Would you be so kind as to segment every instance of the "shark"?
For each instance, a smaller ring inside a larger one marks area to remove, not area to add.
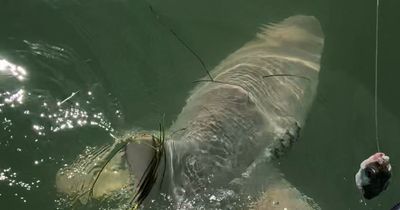
[[[295,15],[276,23],[263,26],[254,39],[226,57],[209,73],[209,77],[199,80],[197,86],[191,91],[184,107],[171,126],[167,129],[160,125],[160,131],[139,131],[127,134],[119,138],[112,144],[84,152],[72,163],[60,169],[56,176],[56,187],[58,192],[69,197],[71,201],[85,205],[92,200],[101,200],[108,199],[116,194],[127,196],[127,208],[132,207],[156,208],[160,200],[165,200],[170,209],[300,209],[304,210],[320,209],[314,201],[305,195],[288,181],[274,162],[287,152],[298,139],[303,128],[317,92],[320,64],[324,43],[324,35],[318,19],[312,16]]]

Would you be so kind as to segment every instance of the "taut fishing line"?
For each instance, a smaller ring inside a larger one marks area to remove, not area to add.
[[[377,0],[376,3],[376,18],[375,37],[375,77],[374,98],[375,124],[375,135],[377,151],[380,152],[379,132],[378,129],[378,50],[379,42],[378,44],[379,34],[379,6],[380,0]]]

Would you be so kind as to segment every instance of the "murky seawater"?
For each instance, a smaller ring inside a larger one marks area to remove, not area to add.
[[[373,112],[375,1],[358,0],[354,1],[321,0],[241,1],[237,0],[167,1],[94,1],[38,0],[34,1],[10,0],[0,0],[0,209],[63,209],[62,200],[57,196],[55,188],[55,175],[59,168],[72,162],[82,151],[91,149],[113,141],[112,135],[119,135],[125,131],[141,129],[152,130],[157,128],[159,121],[164,112],[168,125],[176,118],[196,80],[205,75],[200,63],[168,30],[173,29],[191,48],[195,49],[210,69],[232,52],[253,38],[261,25],[280,20],[294,14],[314,15],[320,20],[326,37],[317,97],[299,141],[279,162],[285,175],[298,189],[314,199],[324,210],[349,209],[356,210],[360,209],[381,210],[388,209],[400,200],[398,196],[400,170],[397,163],[400,159],[397,151],[400,137],[400,103],[398,89],[399,64],[398,53],[400,32],[397,28],[400,15],[397,11],[400,3],[394,0],[382,0],[380,13],[379,102],[379,123],[382,150],[391,156],[394,175],[389,189],[372,201],[363,203],[354,183],[354,175],[361,161],[375,151]],[[148,9],[150,3],[157,12],[157,17]]]

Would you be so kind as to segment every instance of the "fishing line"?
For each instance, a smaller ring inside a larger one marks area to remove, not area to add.
[[[375,38],[375,85],[374,90],[375,88],[374,99],[374,107],[375,117],[374,115],[375,121],[375,135],[377,151],[380,152],[379,132],[378,131],[378,44],[379,32],[378,34],[379,26],[379,6],[380,0],[376,0],[376,19]]]
[[[378,49],[379,45],[378,41],[379,29],[379,6],[380,0],[376,0],[376,14],[375,37],[375,66],[374,70],[375,74],[374,89],[374,105],[375,137],[376,142],[377,152],[361,162],[360,167],[358,171],[355,176],[355,182],[357,187],[362,194],[363,198],[369,200],[374,198],[387,189],[392,175],[392,168],[390,164],[390,158],[386,155],[380,151],[379,133],[378,126]]]
[[[245,88],[237,84],[230,83],[222,81],[218,81],[213,78],[210,73],[205,63],[199,55],[181,38],[180,37],[173,29],[169,28],[161,21],[159,16],[157,12],[154,9],[151,4],[148,3],[149,7],[149,8],[151,12],[159,23],[160,24],[164,27],[168,29],[171,34],[194,56],[199,62],[209,78],[210,79],[203,79],[194,81],[194,83],[205,82],[212,82],[216,83],[227,84],[241,87],[241,88],[245,89]],[[283,74],[275,74],[271,75],[267,75],[263,76],[263,78],[276,77],[284,76],[285,77],[298,77],[303,79],[310,80],[310,79],[304,76],[299,75]]]
[[[158,15],[150,4],[149,3],[149,8],[151,12],[155,17],[160,24],[169,30],[172,35],[188,50],[190,51],[192,55],[196,57],[196,58],[200,63],[202,67],[212,82],[214,79],[211,75],[205,63],[197,53],[181,38],[178,35],[174,30],[169,28],[159,19],[159,15]]]

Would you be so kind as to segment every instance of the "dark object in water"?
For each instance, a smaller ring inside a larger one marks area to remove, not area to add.
[[[398,204],[391,208],[391,210],[400,210],[400,203],[398,203]]]
[[[389,162],[389,157],[384,154],[385,153],[378,152],[368,158],[361,163],[360,168],[355,177],[356,184],[358,188],[362,191],[363,197],[366,199],[371,199],[379,195],[383,191],[387,189],[391,175],[391,166]]]

